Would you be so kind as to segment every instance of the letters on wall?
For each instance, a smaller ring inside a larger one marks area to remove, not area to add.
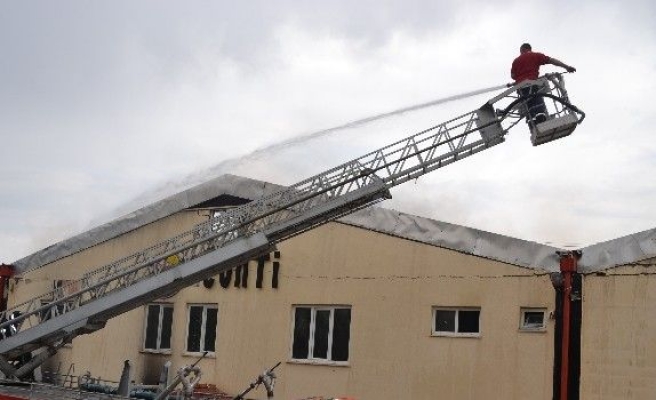
[[[255,281],[255,288],[262,289],[270,285],[270,288],[277,289],[279,285],[280,259],[280,251],[274,251],[274,252],[260,257],[253,261],[257,263]],[[224,290],[230,287],[248,289],[249,269],[251,262],[240,265],[233,269],[225,271],[219,274],[219,284]],[[208,279],[204,281],[205,288],[211,288],[213,284],[214,279]],[[271,277],[269,282],[264,280],[269,270]]]

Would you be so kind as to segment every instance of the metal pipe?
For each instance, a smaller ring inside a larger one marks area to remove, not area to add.
[[[180,368],[174,380],[155,397],[155,400],[164,400],[175,388],[178,384],[185,382],[186,376],[193,372],[196,378],[200,378],[200,368],[195,366],[209,353],[205,350],[201,357],[194,362],[191,366]],[[185,385],[185,389],[187,389],[187,385]],[[197,381],[193,384],[197,383]]]
[[[577,272],[577,262],[581,255],[580,251],[569,251],[560,253],[560,268],[563,279],[562,298],[562,326],[561,355],[560,386],[560,393],[559,400],[568,400],[569,394],[569,376],[570,354],[569,354],[571,330],[571,305],[572,297],[571,297],[573,281],[573,274]]]
[[[8,289],[8,284],[9,278],[14,275],[14,266],[2,263],[0,266],[0,311],[6,311],[7,307],[7,301],[8,293],[6,289]]]
[[[251,382],[247,388],[235,397],[234,396],[233,400],[244,400],[244,396],[260,384],[264,384],[267,392],[267,399],[274,399],[273,387],[275,384],[276,375],[273,371],[282,363],[279,362],[271,368],[265,371],[260,375],[252,382]]]
[[[564,277],[563,298],[562,325],[561,361],[560,392],[560,400],[567,400],[568,396],[568,385],[569,363],[569,347],[570,325],[570,300],[569,300],[571,292],[571,272],[563,272]]]

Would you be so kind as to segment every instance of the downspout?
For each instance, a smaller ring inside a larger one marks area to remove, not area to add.
[[[560,352],[559,391],[559,395],[558,400],[572,400],[579,397],[575,394],[570,392],[570,383],[572,380],[570,366],[577,361],[571,359],[572,354],[570,353],[571,341],[577,339],[572,337],[572,302],[575,300],[573,294],[574,276],[577,272],[578,265],[578,261],[582,255],[581,251],[566,251],[558,252],[560,259],[560,267],[562,283],[561,292],[562,296],[561,304],[562,308],[560,313],[561,331],[560,349],[554,349]]]
[[[15,268],[11,265],[6,264],[2,263],[0,266],[0,312],[7,310],[8,300],[8,296],[9,280],[14,274]]]

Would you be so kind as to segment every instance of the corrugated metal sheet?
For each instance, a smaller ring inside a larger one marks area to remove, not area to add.
[[[397,211],[376,207],[372,207],[342,218],[340,222],[388,234],[437,246],[526,268],[551,272],[559,270],[558,258],[556,254],[557,248],[545,245],[448,223],[401,213]]]
[[[339,219],[342,223],[433,245],[526,268],[551,272],[559,270],[557,248],[537,243],[407,214],[379,207],[371,207]],[[222,195],[228,195],[253,200],[283,188],[278,185],[232,175],[223,175],[149,205],[122,217],[46,248],[13,263],[20,273],[29,271],[113,238],[142,226]],[[583,248],[583,256],[579,264],[582,272],[593,272],[656,257],[656,228]]]
[[[24,273],[103,242],[178,212],[222,195],[229,195],[246,199],[255,199],[271,193],[281,189],[281,186],[231,175],[224,175],[173,195],[111,221],[107,223],[43,249],[12,263],[17,269],[17,273]]]
[[[656,228],[644,231],[586,247],[582,249],[583,253],[581,260],[579,262],[579,270],[585,273],[599,271],[622,265],[636,263],[656,257]]]

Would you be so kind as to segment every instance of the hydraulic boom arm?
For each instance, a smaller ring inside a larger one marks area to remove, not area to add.
[[[215,215],[212,219],[168,240],[85,274],[74,284],[76,289],[64,288],[45,294],[0,313],[0,362],[0,368],[6,375],[19,377],[29,372],[55,352],[58,347],[80,334],[92,332],[103,327],[108,319],[233,267],[270,251],[276,243],[334,219],[390,197],[388,189],[504,142],[507,132],[523,118],[522,108],[528,100],[518,96],[515,87],[507,90],[475,110],[440,124],[307,179],[287,188],[239,207]],[[543,85],[545,97],[553,98],[556,104],[552,120],[562,118],[579,123],[584,114],[569,103],[561,75],[555,74],[532,81]],[[15,362],[23,355],[41,349],[31,361],[23,364]]]

